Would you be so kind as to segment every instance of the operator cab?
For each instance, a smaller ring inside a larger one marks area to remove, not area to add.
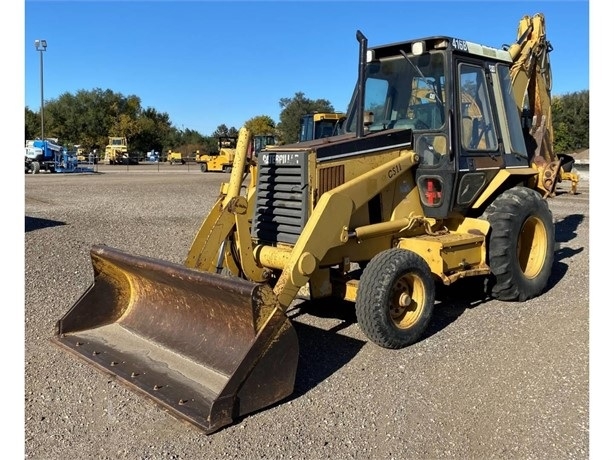
[[[364,80],[357,83],[344,126],[344,132],[366,137],[380,133],[401,130],[412,130],[413,136],[412,149],[420,156],[420,163],[416,171],[416,179],[426,217],[445,218],[456,210],[465,211],[476,199],[499,169],[507,167],[524,167],[528,165],[526,149],[511,85],[509,67],[512,61],[508,51],[488,47],[449,37],[432,37],[367,49],[362,59]],[[361,96],[364,101],[363,107],[358,107]],[[356,125],[360,118],[363,127]]]
[[[320,113],[316,112],[303,115],[300,120],[299,142],[303,142],[318,139],[339,135],[342,124],[345,119],[345,114],[334,112],[336,113]]]

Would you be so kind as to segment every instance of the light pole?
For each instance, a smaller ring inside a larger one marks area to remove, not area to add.
[[[43,76],[43,52],[46,51],[47,45],[46,40],[40,40],[36,39],[35,42],[35,46],[36,50],[40,52],[40,74],[41,96],[41,109],[40,107],[41,115],[41,140],[44,140],[44,109]]]

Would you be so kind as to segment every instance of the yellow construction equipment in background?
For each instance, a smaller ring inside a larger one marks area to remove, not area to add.
[[[109,144],[105,147],[105,151],[103,161],[104,164],[114,165],[119,164],[138,164],[138,159],[129,152],[128,145],[126,137],[111,137],[109,139]]]
[[[170,163],[171,165],[176,164],[185,164],[186,160],[181,152],[173,152],[172,150],[168,150],[166,158],[166,161]]]
[[[217,153],[213,154],[197,154],[195,160],[200,166],[202,172],[208,172],[212,171],[217,172],[223,172],[230,173],[235,155],[236,150],[237,136],[219,136],[218,141],[219,149]]]
[[[346,117],[344,113],[332,113],[316,112],[303,115],[300,120],[300,129],[299,142],[301,142],[333,136],[339,134],[342,124]]]

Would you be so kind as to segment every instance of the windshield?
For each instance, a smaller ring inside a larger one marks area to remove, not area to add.
[[[366,70],[365,93],[365,115],[370,111],[373,115],[373,123],[367,127],[370,132],[391,129],[435,130],[443,127],[446,100],[444,91],[445,81],[444,55],[441,51],[405,58],[400,56],[368,64]],[[355,107],[348,120],[348,131],[356,132],[356,112]]]

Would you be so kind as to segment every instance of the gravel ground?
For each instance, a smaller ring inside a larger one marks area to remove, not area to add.
[[[384,350],[365,340],[348,306],[330,302],[299,303],[289,311],[300,341],[299,369],[292,397],[207,437],[190,424],[177,420],[154,404],[50,343],[55,323],[93,282],[89,248],[100,242],[133,253],[181,263],[226,174],[200,173],[195,166],[100,166],[97,174],[53,174],[25,175],[25,457],[32,460],[75,459],[197,459],[201,458],[368,459],[447,458],[588,459],[589,443],[589,180],[581,181],[578,195],[569,195],[565,184],[550,205],[556,220],[556,240],[560,242],[549,287],[541,297],[522,303],[505,303],[472,295],[469,283],[441,292],[433,321],[423,341],[400,351]]]

